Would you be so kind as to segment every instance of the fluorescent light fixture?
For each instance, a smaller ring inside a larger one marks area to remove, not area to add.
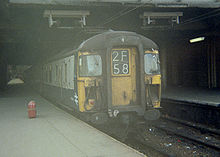
[[[191,39],[190,42],[191,43],[202,41],[206,38],[204,37],[199,37],[197,38]]]

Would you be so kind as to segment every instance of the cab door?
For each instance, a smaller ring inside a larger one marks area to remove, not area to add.
[[[112,105],[114,106],[127,105],[133,105],[136,101],[136,67],[135,60],[137,53],[135,48],[116,48],[111,50],[111,71],[112,91]]]

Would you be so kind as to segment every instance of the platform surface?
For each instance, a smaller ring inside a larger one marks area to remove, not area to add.
[[[29,89],[23,86],[15,86],[0,95],[0,157],[72,157],[143,157],[144,155],[114,139],[83,122],[77,119],[60,109]],[[27,112],[27,105],[30,100],[36,101],[37,109],[37,118],[33,119],[28,119]]]
[[[220,90],[214,89],[195,88],[186,87],[169,87],[163,92],[162,93],[162,99],[166,99],[189,102],[196,103],[200,104],[213,106],[218,107],[220,107]]]

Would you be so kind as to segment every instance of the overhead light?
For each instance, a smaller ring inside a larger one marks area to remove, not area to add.
[[[48,18],[49,22],[49,27],[51,27],[55,24],[58,24],[59,22],[54,20],[54,18],[71,18],[76,20],[80,19],[79,22],[81,24],[81,28],[82,27],[86,26],[86,17],[90,15],[90,12],[88,11],[81,11],[65,10],[45,10],[43,16]]]
[[[140,18],[143,19],[143,26],[146,26],[147,24],[149,25],[155,22],[156,20],[165,19],[171,20],[172,23],[176,23],[179,24],[180,22],[180,17],[183,16],[183,12],[144,12],[141,16],[140,14]]]
[[[190,42],[191,43],[202,41],[206,38],[204,37],[199,37],[197,38],[191,39]]]

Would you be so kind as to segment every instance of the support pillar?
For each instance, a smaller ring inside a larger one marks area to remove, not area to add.
[[[0,57],[0,90],[2,90],[6,88],[7,82],[7,63],[5,59],[1,56]]]
[[[161,69],[162,81],[161,79],[162,83],[162,90],[165,90],[167,86],[167,52],[165,47],[162,47],[160,51],[160,57],[161,65]]]
[[[211,88],[215,88],[217,87],[216,72],[216,50],[215,41],[214,39],[210,41],[208,47],[207,55],[208,63],[208,87]]]

